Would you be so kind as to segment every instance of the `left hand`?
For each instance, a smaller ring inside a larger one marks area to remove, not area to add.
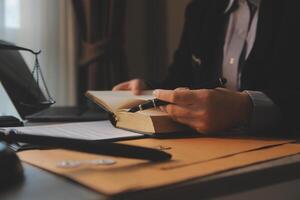
[[[222,88],[218,88],[214,89],[207,89],[191,90],[187,89],[165,90],[155,90],[153,94],[159,99],[172,103],[166,106],[161,107],[162,110],[166,112],[176,121],[189,126],[201,133],[207,133],[219,131],[224,131],[249,121],[252,111],[252,103],[250,97],[246,92],[237,92]]]

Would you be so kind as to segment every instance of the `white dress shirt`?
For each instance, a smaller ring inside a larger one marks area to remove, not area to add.
[[[258,21],[259,19],[259,14],[260,0],[230,0],[225,12],[231,12],[229,18],[223,51],[223,61],[222,74],[227,80],[226,88],[238,91],[240,89],[241,73],[244,61],[247,59],[252,50],[255,41]],[[266,130],[276,126],[280,119],[280,112],[278,107],[273,102],[273,101],[262,92],[258,91],[246,91],[251,98],[253,105],[253,111],[251,120],[248,124],[248,128],[253,131]]]

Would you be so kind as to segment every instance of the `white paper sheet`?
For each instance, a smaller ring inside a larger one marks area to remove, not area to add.
[[[21,127],[13,128],[24,134],[47,136],[59,137],[79,139],[86,140],[103,140],[114,139],[129,138],[142,137],[142,134],[132,132],[120,129],[113,127],[109,121],[98,121],[94,122],[69,123],[53,125],[47,125],[35,126]]]

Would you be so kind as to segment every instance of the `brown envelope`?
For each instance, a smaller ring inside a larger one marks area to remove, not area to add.
[[[227,170],[241,167],[259,162],[296,154],[300,152],[300,145],[292,144],[288,144],[291,140],[252,139],[226,138],[195,138],[191,139],[182,139],[164,140],[148,139],[127,141],[123,143],[162,149],[171,153],[174,157],[171,161],[163,163],[152,163],[139,160],[120,158],[114,158],[105,156],[88,154],[62,150],[34,150],[17,153],[22,160],[29,163],[47,170],[64,176],[105,194],[110,195],[118,194],[123,192],[157,187],[217,173]],[[101,165],[83,164],[75,168],[62,168],[56,167],[60,162],[66,160],[86,160],[103,159],[108,158],[118,162],[114,165]]]

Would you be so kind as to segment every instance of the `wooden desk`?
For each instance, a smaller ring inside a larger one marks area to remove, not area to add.
[[[85,199],[91,200],[112,199],[165,199],[198,199],[209,199],[213,198],[219,200],[255,199],[270,199],[274,200],[281,199],[300,199],[300,155],[290,157],[268,162],[230,171],[216,175],[191,181],[185,183],[162,188],[158,190],[146,191],[130,194],[120,197],[107,197],[79,185],[64,178],[52,174],[24,163],[25,175],[25,180],[20,186],[13,188],[9,191],[5,191],[0,194],[0,200],[30,200],[41,199],[45,200],[58,199],[70,200]]]

